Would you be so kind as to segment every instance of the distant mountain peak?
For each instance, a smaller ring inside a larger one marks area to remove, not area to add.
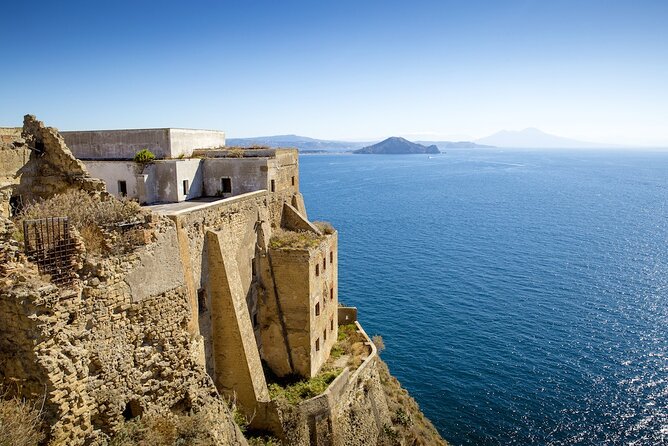
[[[588,148],[603,147],[605,145],[575,140],[546,133],[539,129],[533,127],[529,127],[518,131],[506,130],[502,130],[486,137],[476,140],[476,143],[486,144],[499,147],[520,148]]]

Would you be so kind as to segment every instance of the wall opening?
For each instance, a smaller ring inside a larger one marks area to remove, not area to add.
[[[320,302],[316,303],[315,308],[315,315],[318,316],[320,315],[320,303],[318,303]]]
[[[315,269],[315,274],[317,278],[320,274],[320,271],[319,264],[316,264]]]
[[[292,186],[295,186],[295,176],[292,176],[291,178],[291,182]]]
[[[252,321],[254,329],[258,328],[259,327],[258,314],[256,313],[254,313],[252,319]]]
[[[143,410],[141,406],[138,401],[133,399],[127,403],[123,412],[123,416],[125,420],[130,420],[137,417],[141,416],[143,414]]]
[[[326,258],[323,258],[322,266],[323,266],[322,268],[324,272],[326,269]]]
[[[127,195],[127,185],[126,181],[120,180],[118,182],[118,190],[119,196],[124,197],[128,196]]]
[[[334,327],[334,323],[333,318],[334,317],[330,318],[330,331],[333,331]]]
[[[10,214],[12,217],[16,216],[21,213],[23,209],[23,205],[21,196],[11,196],[9,202],[10,210]]]
[[[275,192],[275,180],[272,179],[271,182],[271,192]]]
[[[224,193],[231,193],[232,191],[231,178],[226,178],[224,177],[220,179],[221,181],[221,192]]]
[[[334,263],[333,262],[333,251],[330,251],[330,264]]]
[[[325,330],[327,329],[323,330],[323,340],[326,341],[327,339],[327,330]]]
[[[206,295],[205,289],[201,288],[200,288],[197,293],[198,299],[198,310],[200,314],[206,313],[207,312],[207,308]]]
[[[316,352],[320,350],[320,340],[318,337],[315,342],[315,348]]]
[[[330,301],[333,300],[334,297],[333,288],[334,287],[330,288]]]
[[[186,195],[188,194],[189,188],[189,182],[186,178],[186,180],[183,180],[183,194]]]

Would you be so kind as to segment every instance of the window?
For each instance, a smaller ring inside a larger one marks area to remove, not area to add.
[[[315,274],[317,278],[320,274],[319,264],[316,264],[315,269]]]
[[[318,316],[320,315],[320,303],[318,303],[320,302],[316,303],[315,308],[315,315]]]
[[[333,262],[333,251],[330,251],[330,264],[334,263]]]
[[[333,288],[332,286],[330,289],[330,300],[333,300],[334,297]]]
[[[258,314],[256,313],[254,314],[253,315],[252,321],[253,323],[253,327],[256,328],[257,328],[259,324],[258,321]]]
[[[293,175],[291,178],[291,182],[292,186],[295,186],[295,178]]]
[[[257,276],[256,263],[254,258],[252,258],[251,261],[251,265],[252,277],[254,278]]]
[[[232,192],[231,179],[229,178],[221,178],[221,192],[224,193],[230,193]]]
[[[271,182],[271,192],[275,192],[275,180],[272,179]]]
[[[333,331],[334,326],[334,322],[332,317],[330,320],[330,330]]]
[[[322,263],[323,267],[322,268],[324,272],[326,269],[326,258],[323,258],[323,262]]]
[[[327,329],[323,330],[323,341],[326,341],[327,339],[327,330],[325,330]]]
[[[188,194],[189,188],[189,182],[186,178],[186,180],[183,180],[183,194],[186,195]]]
[[[118,183],[118,192],[121,197],[126,197],[127,195],[127,186],[126,181],[123,181],[119,180]]]
[[[320,350],[320,340],[318,337],[315,342],[315,350],[318,351]]]

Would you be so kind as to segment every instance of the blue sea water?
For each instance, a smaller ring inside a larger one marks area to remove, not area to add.
[[[301,185],[310,219],[331,221],[339,231],[340,300],[360,308],[359,318],[369,333],[383,335],[386,347],[382,356],[445,438],[455,445],[647,445],[668,444],[668,153],[631,151],[535,151],[459,150],[431,158],[427,156],[321,155],[300,157]]]

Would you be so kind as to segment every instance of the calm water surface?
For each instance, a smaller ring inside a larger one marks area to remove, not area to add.
[[[340,298],[345,304],[359,306],[361,320],[369,334],[382,334],[386,347],[383,357],[446,439],[457,445],[579,445],[618,444],[641,445],[668,444],[668,152],[618,152],[459,150],[435,157],[352,155],[301,156],[301,184],[310,218],[330,220],[340,232]]]

